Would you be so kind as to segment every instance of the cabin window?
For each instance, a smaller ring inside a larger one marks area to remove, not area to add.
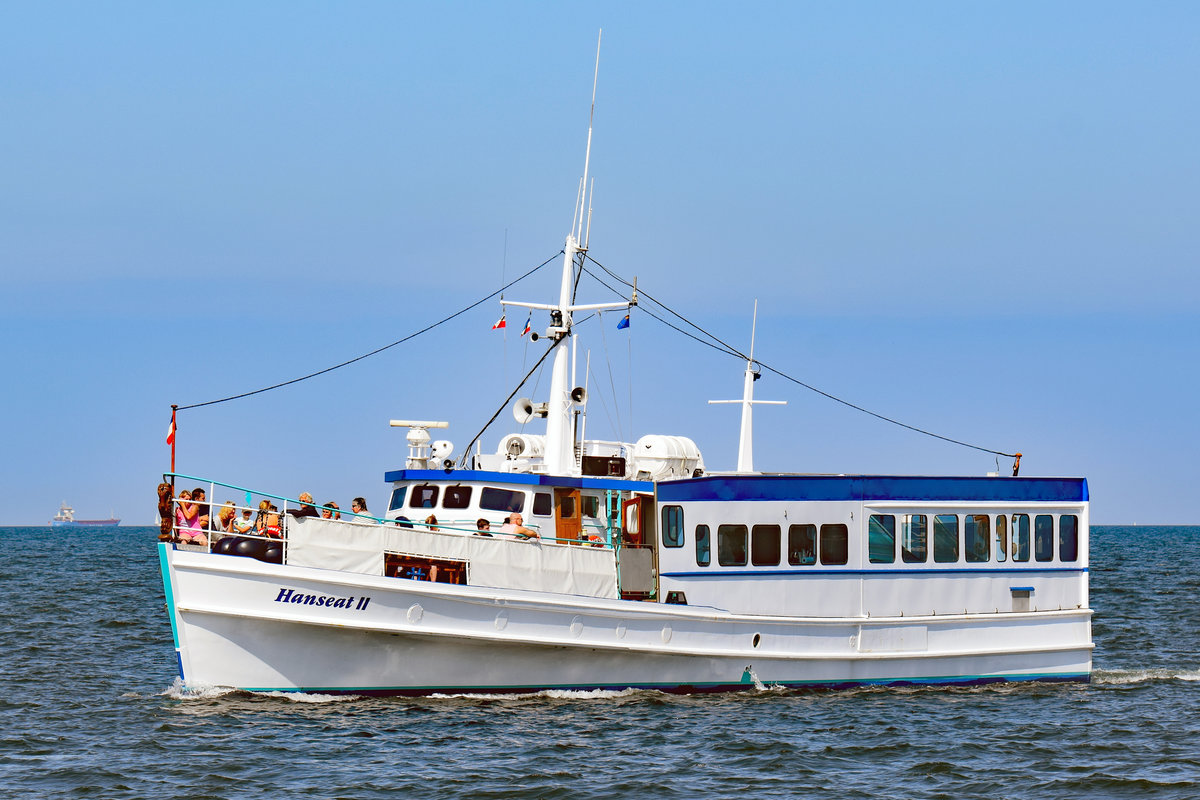
[[[895,563],[895,515],[880,515],[876,514],[869,517],[868,544],[869,562],[874,563]]]
[[[825,524],[820,527],[819,543],[820,557],[821,563],[825,565],[845,565],[848,561],[848,527],[844,524]]]
[[[1036,515],[1034,522],[1034,558],[1040,562],[1053,561],[1053,515]]]
[[[664,547],[676,548],[684,546],[684,527],[683,510],[681,506],[673,505],[662,506],[662,539]]]
[[[710,531],[708,525],[697,525],[695,532],[695,538],[696,560],[697,565],[706,567],[710,565],[711,561],[710,542]]]
[[[415,508],[430,509],[436,507],[439,491],[438,487],[433,485],[420,485],[412,487],[410,503],[410,508]]]
[[[940,563],[953,563],[958,561],[959,553],[958,528],[958,515],[949,515],[938,515],[934,516],[933,533],[933,541],[934,561]]]
[[[472,491],[472,487],[456,485],[445,487],[442,505],[444,509],[464,509],[468,507],[470,503]]]
[[[996,560],[999,562],[1005,562],[1007,553],[1007,518],[1004,514],[996,515],[995,523],[996,527]]]
[[[596,496],[583,495],[581,498],[582,515],[591,518],[598,518],[600,514],[600,498]]]
[[[920,514],[918,515],[904,515],[902,519],[901,538],[901,553],[904,563],[925,563],[928,557],[927,542],[927,534],[928,524],[926,515]]]
[[[1012,561],[1028,562],[1030,554],[1030,522],[1028,514],[1013,514],[1012,519]]]
[[[718,563],[723,566],[745,566],[747,562],[747,542],[748,530],[746,525],[719,525],[718,530]]]
[[[965,515],[964,520],[964,543],[965,561],[975,563],[989,562],[990,517],[984,513],[976,515]]]
[[[534,494],[534,498],[532,512],[534,516],[552,516],[553,504],[551,493],[539,492]]]
[[[402,508],[404,504],[407,486],[402,486],[394,489],[389,502],[388,510],[390,511]]]
[[[1078,517],[1074,515],[1062,515],[1059,519],[1059,560],[1063,562],[1075,562],[1078,558]]]
[[[751,563],[755,566],[779,566],[781,555],[781,527],[777,525],[754,525],[751,532]]]
[[[813,565],[816,561],[817,530],[815,525],[809,524],[793,525],[789,526],[788,551],[788,563],[792,565]]]
[[[480,505],[481,509],[515,513],[522,512],[524,500],[524,493],[520,492],[488,487],[484,487],[481,492]]]

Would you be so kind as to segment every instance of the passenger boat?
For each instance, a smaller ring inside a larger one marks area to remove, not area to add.
[[[647,435],[635,442],[591,441],[580,434],[588,393],[570,380],[574,321],[580,312],[637,304],[579,304],[573,295],[587,249],[583,190],[566,240],[558,299],[505,305],[549,312],[550,326],[541,332],[553,355],[552,381],[546,401],[517,400],[516,421],[545,420],[545,433],[514,432],[501,438],[494,452],[468,452],[456,464],[449,441],[431,441],[444,420],[392,420],[407,431],[409,455],[403,467],[383,474],[390,488],[383,514],[295,515],[301,501],[173,472],[165,475],[160,565],[181,679],[187,687],[220,686],[248,690],[372,695],[643,688],[686,693],[756,688],[1090,679],[1092,645],[1088,596],[1088,487],[1083,478],[766,474],[754,472],[750,456],[754,361],[747,363],[739,470],[710,473],[695,442],[680,435]],[[202,547],[176,542],[173,485],[205,484],[211,502],[223,490],[245,494],[245,510],[273,501],[282,513],[281,537],[213,533]]]

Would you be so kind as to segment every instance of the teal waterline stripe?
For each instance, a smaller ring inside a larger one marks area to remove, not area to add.
[[[176,612],[167,554],[168,543],[158,542],[161,575],[163,582],[174,646],[177,652],[181,649],[176,623]],[[182,676],[182,666],[179,672]]]
[[[683,683],[663,682],[638,683],[557,685],[544,686],[530,685],[472,687],[431,686],[355,688],[333,687],[267,688],[246,687],[240,690],[251,692],[366,694],[392,693],[464,693],[615,690],[636,689],[671,689],[685,686],[696,689],[730,687],[744,688],[754,685],[734,682]],[[1090,682],[1091,672],[1075,673],[1036,673],[1017,675],[940,676],[920,678],[889,678],[846,680],[777,681],[763,682],[764,686],[790,688],[824,686],[853,687],[857,686],[930,684],[935,685],[948,685],[984,682],[1014,682],[1047,680],[1067,682]]]
[[[895,569],[807,569],[802,567],[795,569],[732,569],[717,567],[709,570],[668,572],[661,573],[662,577],[704,577],[708,578],[761,576],[860,576],[899,575],[908,577],[941,576],[952,574],[982,575],[1023,574],[1083,574],[1089,572],[1089,568],[1062,567],[1048,568],[958,568],[932,569],[919,566],[913,568]]]

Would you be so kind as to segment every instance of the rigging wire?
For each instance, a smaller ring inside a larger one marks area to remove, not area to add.
[[[950,443],[987,453],[1013,458],[1019,455],[976,445],[932,432],[883,415],[850,402],[802,381],[758,359],[754,359],[762,368],[784,379],[833,401],[881,420],[918,433]],[[666,321],[647,309],[639,305],[643,312],[674,329],[718,351],[750,361],[749,356],[697,325],[652,296],[639,286],[638,295],[649,300],[712,341],[706,341]],[[588,255],[587,258],[615,280],[632,289],[633,285]],[[589,275],[621,297],[625,296],[589,271]]]
[[[259,394],[296,383],[325,374],[365,359],[417,337],[446,323],[486,302],[544,267],[560,255],[562,251],[558,253],[492,293],[436,322],[397,341],[336,365],[290,380],[255,390],[216,400],[181,406],[177,410],[179,411],[213,405]]]
[[[521,388],[554,350],[565,341],[567,337],[555,341],[538,360],[491,417],[467,445],[459,461],[459,467],[464,468],[471,449],[505,408]]]

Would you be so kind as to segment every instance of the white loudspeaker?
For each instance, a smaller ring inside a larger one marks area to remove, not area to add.
[[[520,398],[514,403],[513,410],[513,415],[517,423],[524,424],[528,422],[534,416],[534,407],[532,401],[528,398]]]
[[[454,446],[449,440],[435,440],[431,446],[431,457],[439,461],[448,459],[453,452]]]

